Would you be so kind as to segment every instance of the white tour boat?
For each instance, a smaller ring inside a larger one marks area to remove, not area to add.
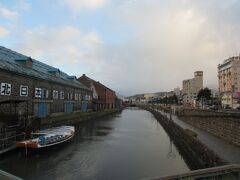
[[[33,138],[28,140],[17,142],[16,146],[20,148],[25,148],[26,152],[27,152],[28,149],[40,149],[52,146],[63,143],[73,138],[74,134],[75,134],[75,130],[74,126],[59,126],[61,127],[56,127],[38,131],[35,133],[31,133],[32,137]]]

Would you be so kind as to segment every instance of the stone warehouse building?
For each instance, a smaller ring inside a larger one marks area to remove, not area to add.
[[[56,68],[43,63],[29,57],[13,51],[4,47],[0,46],[0,103],[14,101],[24,101],[28,102],[27,110],[29,116],[40,118],[67,113],[71,113],[75,111],[87,111],[87,105],[92,98],[92,91],[77,80],[75,76],[70,76]],[[0,106],[0,113],[6,113],[8,110],[7,106]],[[17,114],[23,114],[22,110],[17,109]]]
[[[99,82],[96,81],[88,77],[84,74],[82,76],[78,78],[78,81],[85,85],[93,91],[93,106],[95,110],[106,109],[111,109],[115,108],[116,104],[116,95],[115,91],[112,90]]]

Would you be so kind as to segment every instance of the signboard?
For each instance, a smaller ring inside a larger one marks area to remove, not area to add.
[[[42,89],[40,88],[35,88],[35,98],[41,98],[42,96]]]
[[[28,86],[21,85],[20,88],[20,96],[24,96],[27,97],[28,95]]]
[[[53,91],[53,99],[58,99],[58,91],[54,90]]]
[[[11,94],[11,84],[5,83],[1,83],[1,95],[5,95],[10,96]]]

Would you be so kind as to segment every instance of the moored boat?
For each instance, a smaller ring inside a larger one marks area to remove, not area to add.
[[[72,139],[75,133],[75,128],[72,126],[61,126],[59,127],[51,128],[43,130],[38,131],[35,133],[31,133],[32,137],[31,139],[23,141],[17,142],[16,146],[20,148],[25,148],[26,152],[29,149],[41,149],[45,148],[59,144],[63,143]]]

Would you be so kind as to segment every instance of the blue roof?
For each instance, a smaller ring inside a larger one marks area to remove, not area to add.
[[[9,71],[37,78],[42,79],[53,82],[77,88],[85,89],[86,90],[91,90],[85,86],[74,78],[61,71],[57,68],[53,67],[24,55],[21,54],[6,48],[2,46],[0,46],[0,69]],[[28,67],[19,62],[23,62],[28,60],[32,60],[32,67]],[[60,76],[53,76],[52,72],[58,72]]]

